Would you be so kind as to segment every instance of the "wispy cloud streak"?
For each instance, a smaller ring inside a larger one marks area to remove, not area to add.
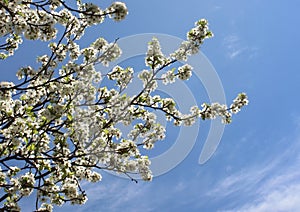
[[[253,167],[231,175],[217,183],[216,186],[208,195],[218,196],[221,198],[229,197],[230,195],[247,193],[245,201],[237,201],[236,205],[232,205],[220,211],[249,212],[287,211],[300,211],[300,173],[299,169],[300,163],[300,151],[295,151],[295,149],[300,149],[299,138],[294,140],[292,145],[288,146],[286,150],[280,154],[272,161],[268,163],[257,165]]]
[[[246,57],[250,59],[254,57],[257,53],[258,52],[258,48],[256,47],[250,47],[250,46],[243,43],[239,36],[235,35],[229,35],[224,38],[223,43],[224,46],[227,50],[227,55],[230,59],[234,59],[243,54],[246,54]]]

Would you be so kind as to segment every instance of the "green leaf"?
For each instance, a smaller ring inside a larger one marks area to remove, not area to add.
[[[37,135],[38,134],[38,130],[37,129],[33,129],[33,134]]]
[[[18,10],[17,14],[23,17],[25,17],[25,14],[19,11]]]
[[[32,110],[34,108],[31,106],[29,106],[25,108],[26,114],[31,117],[34,117],[35,114],[34,113]]]
[[[67,82],[70,82],[70,78],[71,77],[67,76],[65,78],[64,76],[64,80]]]
[[[24,139],[26,146],[28,144],[28,140],[26,136]]]
[[[30,151],[34,151],[35,149],[35,144],[31,143],[33,144],[31,144],[26,148]]]
[[[29,106],[28,107],[27,106],[25,110],[27,111],[25,112],[31,112],[33,108],[33,106]]]
[[[109,130],[108,129],[104,129],[103,131],[105,134],[109,134]]]
[[[22,94],[24,95],[21,95],[20,100],[24,101],[25,100],[27,99],[27,95],[26,94]]]
[[[0,59],[4,60],[5,59],[9,56],[3,53],[0,53]]]
[[[69,113],[67,114],[67,118],[70,122],[71,121],[73,120],[73,116]]]
[[[41,118],[44,123],[46,123],[48,119],[44,116],[41,117]]]
[[[12,110],[9,110],[6,112],[7,116],[12,116],[13,112]]]

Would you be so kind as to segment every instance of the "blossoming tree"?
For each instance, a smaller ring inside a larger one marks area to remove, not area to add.
[[[97,182],[101,180],[101,176],[97,170],[109,170],[126,175],[129,179],[136,181],[132,176],[137,173],[146,181],[151,180],[150,162],[146,155],[140,153],[140,148],[151,149],[157,141],[165,138],[165,128],[156,121],[155,111],[162,111],[168,120],[177,125],[192,125],[198,117],[204,120],[221,116],[224,123],[230,123],[232,114],[237,112],[248,103],[247,96],[243,93],[239,94],[230,107],[216,103],[192,107],[189,114],[183,114],[177,108],[173,98],[163,98],[155,93],[160,79],[166,84],[173,83],[177,80],[188,80],[192,74],[192,67],[187,64],[171,69],[170,66],[178,61],[185,62],[189,55],[196,54],[204,40],[212,36],[206,20],[202,19],[195,23],[195,27],[187,33],[187,40],[183,42],[175,52],[167,56],[161,52],[159,41],[154,38],[149,42],[145,60],[148,69],[140,72],[138,76],[143,83],[143,88],[132,96],[127,96],[125,90],[132,80],[134,72],[133,68],[116,66],[106,75],[95,69],[96,64],[107,65],[120,56],[121,50],[118,46],[117,40],[110,43],[103,38],[98,38],[86,48],[82,48],[77,44],[87,28],[102,23],[107,17],[119,21],[123,20],[128,12],[125,3],[116,2],[104,10],[92,3],[83,3],[79,0],[74,1],[52,0],[0,0],[0,56],[2,60],[12,56],[21,45],[23,39],[48,41],[49,54],[38,56],[39,68],[21,67],[16,74],[20,83],[0,82],[0,193],[1,211],[20,211],[19,202],[25,196],[34,195],[34,209],[38,211],[51,211],[54,205],[61,205],[67,202],[74,204],[85,204],[87,196],[81,185],[82,180]],[[110,89],[104,86],[97,86],[104,78],[115,82],[115,87]],[[116,125],[121,123],[132,127],[128,135],[124,135]]]

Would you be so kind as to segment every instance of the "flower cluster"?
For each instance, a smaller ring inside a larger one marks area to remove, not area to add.
[[[114,43],[111,43],[103,47],[103,53],[99,59],[99,60],[104,66],[108,66],[109,62],[111,62],[118,58],[121,54],[122,52],[118,45]]]
[[[192,67],[190,65],[186,64],[178,68],[178,78],[182,80],[186,80],[190,78],[192,75]]]
[[[39,39],[45,41],[49,41],[55,39],[58,31],[56,25],[60,24],[66,28],[65,34],[66,38],[79,39],[83,34],[87,26],[89,26],[102,23],[107,15],[117,21],[123,20],[126,16],[128,12],[126,5],[121,2],[115,2],[110,6],[103,10],[93,3],[82,3],[77,0],[77,8],[73,8],[63,1],[58,0],[45,2],[41,1],[25,1],[14,0],[10,1],[3,1],[0,5],[0,36],[2,37],[7,36],[0,48],[0,58],[4,59],[9,56],[12,56],[23,40],[23,37],[27,39],[34,40]]]
[[[154,76],[152,71],[146,70],[141,71],[138,75],[138,77],[142,80],[145,91],[150,92],[154,91],[158,86],[157,82],[158,81],[154,80]]]
[[[118,83],[116,85],[122,89],[126,88],[128,84],[132,81],[133,75],[133,70],[132,68],[128,68],[124,69],[119,66],[115,66],[111,72],[109,74],[108,72],[108,77],[110,80],[114,80]]]
[[[186,61],[188,56],[191,55],[198,53],[199,49],[199,48],[204,41],[204,40],[213,36],[212,32],[210,30],[209,32],[208,24],[207,20],[203,19],[201,19],[195,23],[195,27],[190,30],[187,34],[187,41],[182,42],[178,50],[177,50],[170,56],[173,58],[180,61]]]
[[[203,108],[201,112],[200,111],[200,115],[203,120],[208,119],[214,119],[218,116],[222,117],[222,122],[225,123],[230,123],[231,121],[231,116],[233,116],[229,113],[226,105],[222,105],[218,103],[214,103],[210,105],[205,103],[206,104],[202,104],[202,108]]]
[[[127,8],[125,4],[121,2],[115,2],[108,8],[108,12],[113,14],[111,15],[115,21],[120,21],[124,19],[128,13],[128,12]]]
[[[241,93],[233,100],[233,104],[231,104],[230,109],[232,113],[238,113],[241,109],[243,106],[248,105],[249,101],[247,98],[247,95],[245,93]]]
[[[154,37],[149,43],[145,62],[150,70],[142,70],[138,75],[144,86],[132,96],[126,95],[126,89],[132,80],[134,72],[133,68],[116,66],[107,74],[97,71],[96,66],[100,63],[106,66],[120,56],[121,52],[116,41],[110,43],[103,38],[99,38],[87,47],[81,48],[76,42],[83,35],[86,28],[92,25],[102,23],[107,15],[117,21],[124,19],[128,12],[125,3],[116,2],[106,9],[102,10],[95,4],[77,2],[77,9],[67,5],[67,1],[56,0],[50,1],[25,1],[15,0],[0,2],[0,36],[8,36],[1,48],[0,58],[4,59],[15,51],[23,39],[38,39],[49,42],[49,53],[37,57],[38,67],[24,66],[16,73],[19,83],[0,82],[0,184],[3,188],[0,211],[20,211],[19,202],[24,196],[35,195],[35,211],[52,211],[53,205],[62,205],[67,202],[74,204],[85,204],[87,197],[81,181],[98,182],[103,178],[98,170],[108,170],[127,176],[135,182],[138,174],[143,180],[150,181],[152,177],[149,158],[141,152],[141,148],[148,150],[153,148],[157,141],[165,139],[165,128],[157,121],[155,112],[159,111],[164,113],[168,121],[173,121],[174,125],[192,125],[197,118],[210,119],[221,116],[226,124],[230,122],[232,113],[237,113],[243,106],[248,104],[247,96],[243,93],[238,96],[230,107],[216,103],[202,105],[201,109],[194,105],[187,114],[180,113],[174,99],[161,97],[154,92],[158,86],[158,80],[162,80],[165,84],[174,82],[178,79],[187,80],[192,76],[192,66],[185,64],[177,68],[168,69],[170,65],[197,52],[204,39],[211,36],[205,20],[200,20],[188,35],[187,39],[180,48],[168,57],[163,54],[158,40]],[[105,77],[116,82],[115,86],[98,86]],[[120,123],[131,128],[128,135],[123,134],[120,128]],[[58,34],[58,29],[63,31]]]
[[[187,40],[193,43],[194,46],[199,47],[203,42],[206,38],[209,38],[213,36],[212,32],[208,30],[208,21],[204,19],[201,19],[195,23],[195,27],[190,30],[187,34]]]
[[[166,59],[162,52],[161,53],[161,49],[159,41],[158,42],[157,38],[153,38],[148,44],[148,49],[147,54],[145,58],[145,61],[146,65],[153,69],[158,68],[156,67],[161,66],[165,64]]]
[[[164,84],[174,83],[176,79],[176,77],[182,80],[188,80],[192,75],[192,71],[193,67],[188,64],[184,64],[184,65],[177,68],[177,74],[176,72],[175,74],[176,68],[173,68],[165,73],[161,75],[161,79],[162,79]]]
[[[169,70],[161,76],[163,80],[163,82],[165,85],[170,83],[174,83],[176,78],[176,76],[174,72],[175,70],[175,68],[174,68],[170,70]]]
[[[86,3],[81,5],[80,5],[79,9],[83,12],[81,13],[80,14],[80,18],[85,21],[84,22],[85,24],[90,26],[90,25],[102,23],[104,21],[104,17],[103,14],[105,14],[98,6],[92,3]]]

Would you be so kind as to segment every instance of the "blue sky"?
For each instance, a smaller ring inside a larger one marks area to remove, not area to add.
[[[108,21],[98,28],[87,32],[86,37],[88,41],[100,36],[112,40],[140,33],[164,33],[184,39],[186,31],[190,29],[196,20],[206,17],[215,36],[205,42],[202,51],[214,66],[222,82],[228,103],[240,92],[244,91],[249,95],[250,103],[242,112],[233,118],[232,124],[226,126],[220,145],[211,159],[203,165],[197,164],[209,123],[200,122],[200,135],[190,154],[178,166],[167,173],[155,178],[150,182],[135,183],[103,172],[102,183],[85,185],[90,200],[83,206],[69,206],[56,209],[59,211],[71,210],[78,211],[226,211],[300,211],[300,133],[300,117],[298,91],[300,87],[300,72],[299,51],[300,47],[299,12],[300,1],[291,0],[286,3],[282,1],[242,1],[232,0],[224,1],[214,0],[210,1],[194,0],[185,1],[173,0],[161,0],[143,1],[125,0],[129,10],[128,18],[119,24]],[[16,53],[16,58],[7,60],[1,70],[0,80],[14,80],[14,74],[18,67],[25,64],[32,64],[40,49],[33,49],[28,42]],[[172,132],[162,144],[163,148],[170,147],[172,143]],[[155,148],[161,148],[159,142]],[[203,98],[199,94],[199,102]],[[104,1],[103,4],[110,4]]]

